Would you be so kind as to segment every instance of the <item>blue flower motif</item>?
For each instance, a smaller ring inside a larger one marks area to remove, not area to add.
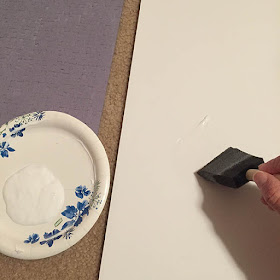
[[[53,244],[54,240],[60,239],[62,236],[63,235],[59,235],[51,239],[45,240],[40,242],[40,246],[41,245],[47,244],[50,248]]]
[[[33,118],[38,121],[40,121],[44,118],[45,114],[45,112],[41,111],[37,111],[39,112],[36,112],[33,114]]]
[[[40,245],[42,245],[47,244],[50,248],[53,244],[53,239],[48,239],[50,240],[42,241],[41,240]]]
[[[82,201],[84,202],[77,202],[77,208],[79,211],[83,211],[86,206],[88,205],[88,201],[86,200]]]
[[[53,240],[57,240],[61,238],[63,236],[61,235],[54,237]]]
[[[74,225],[76,227],[82,222],[82,218],[83,217],[79,216]]]
[[[32,235],[28,235],[30,236],[23,242],[25,243],[29,243],[33,244],[39,241],[40,238],[38,234],[34,233]]]
[[[23,137],[23,131],[25,131],[25,128],[24,128],[20,129],[21,130],[14,132],[16,133],[11,134],[12,139],[13,138],[17,137],[15,136]]]
[[[68,227],[73,225],[75,222],[75,220],[69,220],[71,221],[66,221],[68,222],[64,223],[61,229],[62,230],[63,230]]]
[[[89,213],[90,206],[89,206],[85,208],[82,213],[82,216],[87,215],[88,217]]]
[[[49,233],[45,232],[45,234],[43,235],[45,239],[49,238],[59,233],[60,231],[58,229],[54,229],[53,231]]]
[[[82,199],[84,196],[88,196],[91,192],[92,191],[88,190],[86,186],[81,186],[81,185],[77,187],[76,186],[76,190],[75,193],[77,197]]]
[[[42,245],[46,244],[50,247],[53,247],[54,241],[59,239],[62,237],[66,239],[70,239],[76,227],[78,227],[82,222],[85,215],[89,215],[90,210],[93,197],[90,197],[88,200],[86,199],[77,202],[77,206],[70,205],[66,206],[66,208],[61,214],[69,219],[62,225],[61,230],[57,229],[57,228],[50,232],[45,232],[43,235],[44,239],[39,242]],[[82,198],[91,194],[91,191],[86,188],[86,186],[80,186],[75,189],[75,193],[78,198]],[[23,242],[27,243],[33,243],[37,242],[40,238],[38,234],[30,235],[28,239]],[[93,198],[97,200],[96,205],[98,205],[100,200],[99,199],[99,195],[95,195]],[[55,224],[55,228],[63,221],[61,217]],[[7,144],[5,142],[4,146]]]
[[[9,128],[9,131],[12,132],[17,128],[19,128],[21,125],[21,123],[17,123],[19,124],[13,124],[15,125],[11,128]]]
[[[13,152],[15,151],[12,147],[11,148],[7,142],[4,142],[0,143],[0,153],[2,157],[2,158],[9,157],[9,152]]]
[[[66,210],[64,210],[61,214],[69,219],[72,219],[77,216],[77,208],[74,206],[66,206]]]

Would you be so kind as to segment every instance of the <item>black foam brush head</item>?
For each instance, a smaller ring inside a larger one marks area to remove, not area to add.
[[[256,157],[246,153],[238,149],[230,147],[223,152],[196,173],[201,176],[205,179],[212,182],[217,183],[233,188],[238,188],[247,183],[246,172],[250,169],[257,169],[259,165],[264,162],[262,158]]]

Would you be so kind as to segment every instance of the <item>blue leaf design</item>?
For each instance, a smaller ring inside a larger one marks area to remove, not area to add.
[[[23,137],[23,131],[26,129],[25,128],[21,129],[21,130],[17,132],[17,134],[19,137]]]
[[[10,130],[8,131],[13,132],[15,128],[13,127],[8,129]]]
[[[53,231],[49,233],[45,232],[45,234],[43,235],[45,239],[47,239],[59,233],[60,231],[58,229],[54,229]]]
[[[74,225],[75,226],[77,227],[82,221],[82,218],[83,217],[79,216]]]
[[[33,244],[37,242],[40,238],[39,235],[35,233],[35,235],[33,232],[31,240],[31,244]]]
[[[83,209],[83,203],[79,202],[77,204],[77,209],[80,211],[84,210]]]
[[[73,225],[75,222],[75,220],[71,220],[65,223],[64,224],[61,229],[62,230],[63,230],[68,227]]]
[[[3,138],[5,138],[7,134],[5,133],[2,134]]]
[[[82,199],[83,198],[83,194],[81,192],[77,192],[77,190],[75,193],[78,198]]]
[[[80,186],[76,187],[76,189],[74,190],[78,191],[82,191],[83,187],[81,184]]]
[[[6,150],[2,150],[1,153],[2,158],[7,157],[8,157],[8,151]]]
[[[83,186],[79,186],[77,187],[76,188],[75,193],[77,197],[82,199],[83,197],[83,193],[82,192]]]
[[[41,241],[40,244],[43,245],[47,243],[47,241]]]
[[[82,201],[84,202],[78,202],[77,204],[77,208],[79,211],[83,211],[86,206],[88,205],[88,201],[86,200]]]
[[[53,240],[57,240],[61,238],[63,236],[61,235],[54,237]]]
[[[88,216],[89,215],[89,211],[90,207],[89,206],[85,208],[82,213],[82,216],[87,215]]]
[[[84,191],[84,195],[87,196],[91,193],[91,191],[87,189]]]
[[[37,242],[40,238],[38,234],[34,233],[32,235],[28,235],[30,236],[23,242],[25,243],[29,243],[33,244]]]
[[[9,157],[9,153],[7,152],[11,151],[9,152],[14,152],[15,150],[9,146],[9,144],[5,141],[6,142],[2,142],[0,145],[0,153],[2,157],[2,158]]]
[[[53,239],[51,239],[47,241],[48,246],[51,247],[53,244]]]
[[[12,134],[11,135],[12,138],[15,138],[16,136],[23,137],[23,131],[25,131],[25,128],[22,129]]]
[[[64,210],[61,214],[69,219],[74,219],[72,218],[76,217],[77,213],[77,210],[75,206],[66,206],[66,210]]]
[[[15,123],[14,128],[19,128],[21,125],[21,123],[17,124],[16,125]]]
[[[8,151],[13,152],[15,151],[13,148],[8,146],[7,149]]]
[[[60,232],[58,229],[54,229],[53,231],[53,235],[55,235]]]
[[[30,243],[31,241],[31,236],[30,236],[23,242],[26,243]]]
[[[52,232],[49,233],[45,232],[43,236],[44,236],[45,239],[47,239],[51,237],[52,237]]]

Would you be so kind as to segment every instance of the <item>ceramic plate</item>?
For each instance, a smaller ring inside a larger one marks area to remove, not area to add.
[[[0,252],[11,257],[26,259],[38,259],[48,257],[60,253],[76,243],[89,231],[97,220],[104,206],[108,193],[110,176],[108,159],[103,146],[92,130],[80,121],[66,114],[57,112],[35,112],[16,118],[0,127],[0,186],[1,190],[0,201]],[[23,225],[15,222],[7,213],[7,206],[3,196],[3,189],[8,179],[20,170],[33,164],[37,164],[47,167],[59,180],[64,188],[64,204],[54,217],[46,223],[31,225]]]

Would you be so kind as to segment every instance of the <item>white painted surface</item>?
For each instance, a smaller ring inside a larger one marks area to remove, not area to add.
[[[165,280],[206,279],[225,280],[248,279],[253,280],[280,279],[280,217],[266,209],[259,201],[260,195],[254,184],[235,190],[210,184],[196,178],[193,173],[229,146],[237,147],[249,153],[269,159],[280,154],[279,136],[280,112],[279,78],[280,38],[279,0],[242,0],[235,1],[213,0],[176,0],[172,1],[152,0],[143,0],[140,15],[123,128],[100,276],[100,280]]]

